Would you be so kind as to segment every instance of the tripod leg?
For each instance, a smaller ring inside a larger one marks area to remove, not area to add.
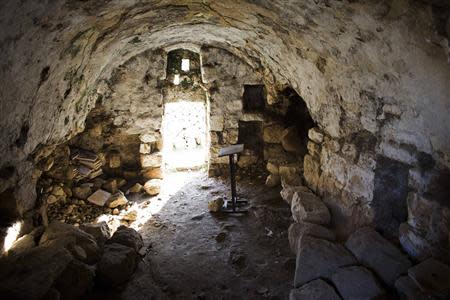
[[[236,190],[235,171],[234,158],[234,154],[231,154],[230,156],[229,154],[230,173],[231,189],[232,197],[232,205],[233,211],[235,211],[237,202],[236,204],[237,199]]]

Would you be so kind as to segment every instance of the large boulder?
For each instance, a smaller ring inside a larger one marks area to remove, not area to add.
[[[335,290],[331,286],[321,279],[317,279],[308,283],[297,289],[293,289],[290,291],[289,300],[340,300],[341,298],[336,294]]]
[[[108,240],[107,244],[112,244],[114,243],[123,245],[132,248],[136,251],[138,252],[143,246],[143,241],[141,235],[135,230],[131,228],[124,226],[120,226],[113,235],[110,240]]]
[[[413,280],[408,275],[404,275],[397,279],[395,283],[395,287],[399,296],[403,299],[425,299],[429,298]]]
[[[111,236],[111,231],[108,225],[105,221],[102,222],[94,224],[82,224],[80,227],[81,230],[93,236],[95,239],[98,245],[102,247]]]
[[[42,236],[39,243],[41,245],[50,245],[50,244],[63,246],[72,253],[74,257],[88,264],[95,264],[101,256],[101,250],[93,236],[71,225],[54,221],[49,225]]]
[[[334,232],[320,225],[309,223],[303,222],[298,223],[292,223],[288,230],[288,235],[291,251],[296,254],[300,246],[299,241],[306,235],[312,237],[324,239],[330,241],[335,241],[336,237]]]
[[[408,270],[408,274],[411,278],[425,293],[444,299],[450,299],[450,267],[432,258],[430,258],[413,267]]]
[[[106,245],[103,256],[97,265],[97,276],[100,284],[107,286],[114,287],[128,281],[134,272],[138,263],[139,256],[135,249],[120,244],[114,243]]]
[[[355,264],[356,261],[352,254],[347,251],[342,245],[324,240],[306,236],[301,240],[297,255],[295,276],[294,283],[294,287],[298,287],[314,279],[321,278],[330,278],[338,268]]]
[[[285,129],[282,134],[281,141],[282,146],[286,151],[291,152],[300,153],[304,149],[304,145],[302,144],[302,140],[298,131],[296,127],[292,126]]]
[[[411,263],[407,257],[400,250],[385,239],[373,229],[369,227],[363,227],[352,234],[347,241],[345,245],[355,256],[359,262],[373,270],[382,280],[382,281],[391,286],[394,286],[396,280],[400,275],[405,274],[411,265]]]
[[[312,193],[308,192],[297,191],[294,195],[292,201],[291,206],[292,216],[296,222],[302,222],[300,221],[324,225],[330,224],[331,217],[330,213],[328,209],[321,199]]]
[[[43,245],[31,249],[18,255],[4,258],[0,260],[0,294],[2,299],[33,300],[37,300],[43,298],[50,289],[54,282],[66,268],[73,259],[72,255],[63,247],[52,245]]]
[[[385,293],[371,272],[364,267],[360,266],[350,266],[348,267],[340,268],[332,276],[332,281],[343,299],[380,299]]]
[[[95,274],[94,268],[83,263],[77,260],[73,260],[56,280],[54,286],[59,292],[61,296],[61,299],[70,300],[80,299],[84,295],[92,288],[94,284]]]

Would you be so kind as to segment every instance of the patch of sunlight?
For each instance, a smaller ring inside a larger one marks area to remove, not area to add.
[[[7,229],[7,233],[5,238],[4,241],[3,251],[6,252],[12,247],[14,243],[17,239],[20,233],[20,231],[22,227],[22,223],[21,221],[17,221],[17,222]]]

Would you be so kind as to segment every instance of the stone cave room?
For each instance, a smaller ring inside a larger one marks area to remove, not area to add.
[[[214,300],[315,300],[450,299],[450,0],[1,0],[0,11],[0,300],[145,300],[149,299]]]

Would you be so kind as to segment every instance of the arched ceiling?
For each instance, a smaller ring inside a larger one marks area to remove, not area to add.
[[[2,164],[23,161],[43,146],[62,142],[83,129],[85,117],[94,104],[97,93],[101,92],[100,81],[110,76],[112,70],[132,57],[148,49],[164,48],[181,43],[217,46],[228,50],[256,67],[265,69],[270,82],[291,85],[305,99],[314,119],[329,135],[338,138],[360,130],[367,130],[383,139],[394,139],[410,144],[449,165],[450,146],[446,142],[450,136],[444,124],[449,124],[450,75],[448,38],[436,31],[434,10],[425,3],[417,1],[299,1],[230,1],[148,1],[126,0],[106,1],[86,0],[20,1],[10,0],[0,3],[1,40],[0,53],[2,59],[0,71],[1,83],[1,142]],[[392,106],[399,111],[399,117],[391,124],[382,128],[375,124],[379,111]]]

